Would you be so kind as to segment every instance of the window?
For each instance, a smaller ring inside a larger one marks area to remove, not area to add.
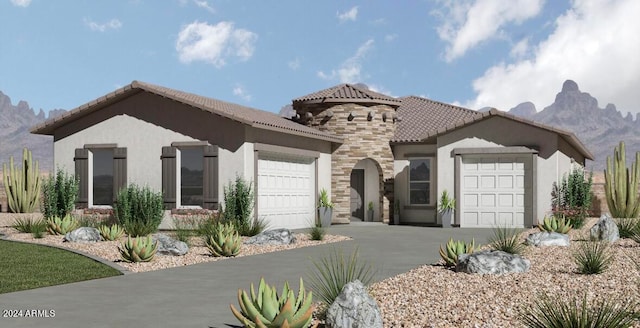
[[[112,205],[114,197],[113,193],[114,187],[114,172],[113,149],[91,149],[92,156],[93,180],[92,179],[93,189],[92,187],[93,195],[93,205]]]
[[[180,148],[180,200],[182,206],[203,206],[203,184],[204,180],[203,169],[203,147],[190,147],[188,148]]]
[[[431,168],[432,158],[418,158],[410,160],[409,185],[409,205],[432,205],[431,188]]]

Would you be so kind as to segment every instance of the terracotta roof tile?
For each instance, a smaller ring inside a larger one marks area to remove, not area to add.
[[[330,88],[322,90],[297,98],[293,99],[294,106],[301,103],[309,104],[310,103],[321,103],[350,102],[361,103],[359,102],[386,104],[394,106],[400,105],[400,100],[396,98],[392,97],[350,84],[341,84]]]
[[[342,139],[331,134],[296,123],[272,113],[240,105],[156,85],[138,81],[134,81],[128,85],[59,116],[48,120],[32,128],[31,132],[41,134],[52,134],[54,129],[70,121],[90,113],[124,97],[143,91],[149,92],[182,103],[258,128],[279,131],[324,140],[341,143]]]

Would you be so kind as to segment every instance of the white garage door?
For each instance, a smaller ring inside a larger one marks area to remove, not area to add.
[[[267,221],[269,229],[280,228],[296,229],[310,227],[315,221],[315,166],[313,158],[295,158],[272,155],[266,156],[262,155],[258,160],[258,184],[257,188],[258,200],[258,217]]]
[[[525,163],[528,158],[518,157],[467,157],[463,157],[461,175],[461,196],[462,200],[460,218],[461,227],[492,227],[497,226],[524,227],[525,207]]]

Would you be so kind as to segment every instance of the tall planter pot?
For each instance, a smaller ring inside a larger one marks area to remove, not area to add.
[[[443,228],[447,228],[451,227],[451,223],[453,218],[454,210],[452,209],[448,209],[441,211],[442,225]]]
[[[329,227],[331,224],[332,220],[333,208],[329,207],[319,207],[318,209],[318,213],[320,221],[322,227]]]

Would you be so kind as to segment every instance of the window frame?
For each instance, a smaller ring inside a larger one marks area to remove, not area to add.
[[[204,159],[205,155],[205,151],[204,149],[205,145],[186,145],[182,146],[176,146],[176,209],[204,209],[205,177],[204,175],[205,167]],[[182,174],[181,170],[182,166],[182,149],[199,149],[202,155],[201,157],[202,165],[202,201],[200,205],[182,205]]]
[[[434,206],[435,204],[433,179],[434,175],[434,170],[433,166],[435,157],[431,156],[421,156],[419,157],[414,157],[408,158],[409,163],[408,167],[407,176],[407,190],[406,205],[413,206]],[[429,203],[411,203],[411,187],[412,183],[428,183],[428,195]],[[411,180],[411,167],[412,161],[423,161],[428,160],[429,174],[428,180]]]
[[[128,169],[127,160],[127,147],[120,147],[115,143],[104,143],[102,144],[85,144],[80,148],[76,148],[73,160],[75,169],[75,176],[79,183],[78,196],[74,204],[78,208],[112,209],[117,200],[117,192],[128,185],[127,173]],[[93,190],[94,182],[93,180],[94,164],[93,152],[99,149],[107,149],[112,151],[113,171],[113,192],[111,205],[99,205],[94,204]]]
[[[116,172],[114,160],[115,160],[115,147],[91,147],[93,148],[88,148],[89,152],[88,159],[88,197],[88,208],[102,208],[109,209],[113,208],[114,200],[117,196],[113,194],[113,189],[115,185]],[[95,204],[95,189],[94,191],[95,185],[94,178],[95,180],[95,175],[94,168],[95,170],[94,151],[104,151],[106,150],[110,151],[111,155],[111,186],[112,192],[111,199],[111,204]]]

